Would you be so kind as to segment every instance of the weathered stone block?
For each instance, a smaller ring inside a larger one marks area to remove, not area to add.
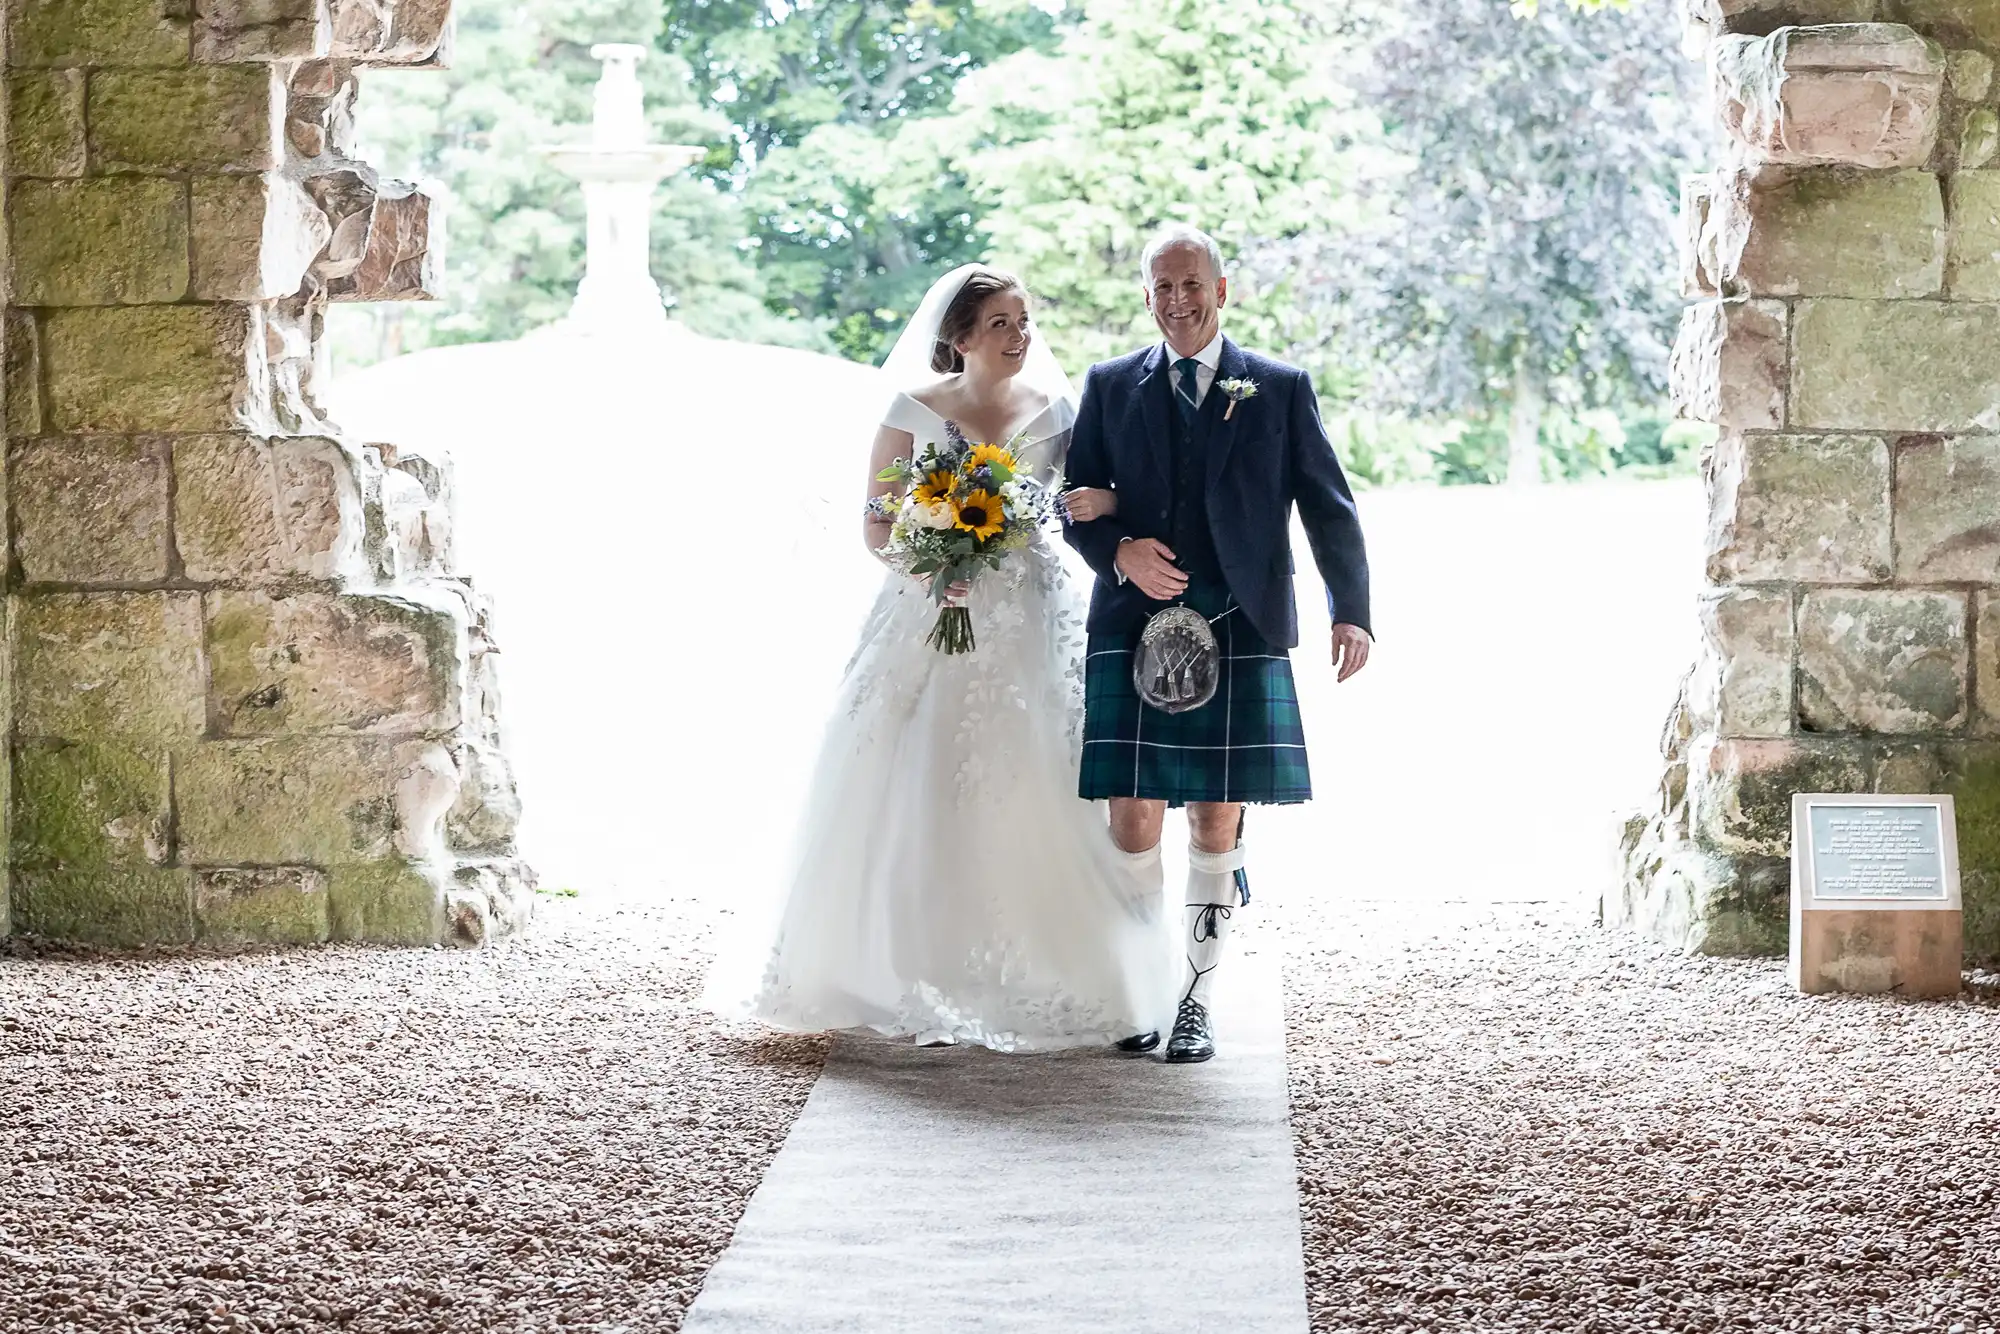
[[[256,307],[236,305],[181,305],[54,309],[42,314],[42,349],[53,427],[61,431],[138,433],[227,431],[266,416],[263,326]]]
[[[446,819],[446,834],[453,851],[470,855],[509,856],[515,851],[515,837],[522,811],[511,767],[504,753],[494,746],[473,741],[459,746],[456,753],[460,777],[457,800]]]
[[[84,111],[85,71],[75,69],[43,71],[16,70],[8,75],[8,175],[19,177],[73,178],[83,175],[87,159]]]
[[[1780,28],[1766,37],[1723,36],[1710,49],[1711,78],[1719,119],[1752,164],[1847,165],[1874,168],[1916,167],[1925,163],[1935,142],[1944,71],[1943,48],[1904,25],[1863,23]]]
[[[175,302],[188,292],[188,221],[185,188],[176,181],[123,177],[73,181],[17,181],[10,192],[10,254],[14,301],[27,306],[88,306]]]
[[[1954,98],[1962,102],[1975,103],[1985,100],[1991,87],[1995,67],[1992,58],[1978,50],[1962,49],[1950,51],[1947,56],[1947,84]],[[1964,0],[1952,0],[1953,4],[1962,6]]]
[[[1919,742],[1902,742],[1882,745],[1877,750],[1873,767],[1872,791],[1879,793],[1913,794],[1936,793],[1944,790],[1945,778],[1944,769],[1936,745]]]
[[[1963,910],[1964,945],[1967,957],[1989,965],[2000,960],[2000,746],[1992,742],[1946,743],[1938,747],[1946,770],[1942,789],[1953,794],[1956,813]]]
[[[96,583],[138,583],[164,579],[169,571],[169,466],[165,441],[156,437],[92,436],[21,441],[11,453],[9,477],[14,517],[14,555],[29,582]]]
[[[1975,350],[2000,345],[2000,303],[1816,299],[1800,301],[1794,310],[1793,427],[1916,432],[1958,432],[2000,429],[2000,358],[1977,355]]]
[[[1898,18],[1954,45],[1961,43],[2000,49],[2000,5],[1991,0],[1894,0]],[[1977,100],[1977,95],[1967,93],[1968,99]]]
[[[1698,839],[1709,848],[1732,855],[1789,857],[1791,796],[1796,792],[1861,792],[1869,789],[1868,755],[1864,745],[1814,738],[1761,740],[1733,739],[1697,742],[1690,755],[1690,783]]]
[[[1974,595],[1974,641],[1973,658],[1975,713],[1974,730],[1986,734],[2000,734],[2000,593],[1984,591]]]
[[[1899,581],[2000,583],[2000,437],[1986,435],[1957,437],[1911,437],[1901,442],[1896,452],[1896,575]]]
[[[1964,115],[1955,152],[1957,170],[1963,172],[1975,171],[1987,164],[2000,146],[2000,117],[1991,108],[1979,107],[1968,110]]]
[[[20,742],[14,753],[14,821],[11,849],[14,865],[50,869],[161,865],[169,862],[171,821],[168,756],[164,749],[66,741]]]
[[[1799,709],[1803,726],[1819,732],[1861,731],[1895,734],[1938,731],[1956,727],[1966,718],[1968,673],[1967,604],[1964,594],[1892,590],[1812,590],[1802,598],[1799,614]]]
[[[1739,429],[1776,429],[1784,426],[1787,379],[1786,307],[1777,301],[1730,299],[1697,303],[1685,309],[1670,363],[1671,398],[1678,416]]]
[[[456,729],[467,667],[467,621],[462,608],[445,601],[434,605],[386,594],[297,593],[279,598],[256,592],[219,591],[208,594],[208,658],[210,669],[210,714],[220,735],[242,736],[329,731],[361,731],[387,734],[440,733]]]
[[[14,931],[64,941],[125,948],[151,944],[184,944],[193,938],[191,871],[149,867],[143,868],[17,869],[11,875]]]
[[[443,869],[394,858],[370,862],[342,864],[330,869],[331,933],[333,939],[384,944],[423,945],[439,943],[445,934],[445,899],[449,877]]]
[[[1718,734],[1727,737],[1778,737],[1792,731],[1794,639],[1790,592],[1736,589],[1702,599],[1701,618],[1706,650],[1691,685],[1690,705],[1703,717],[1712,718]]]
[[[403,811],[398,788],[411,773],[431,763],[435,747],[427,743],[352,736],[313,736],[244,741],[206,741],[188,748],[175,776],[181,855],[188,863],[212,865],[336,865],[377,860],[392,855],[399,842],[427,813]]]
[[[285,94],[276,67],[260,64],[207,66],[175,71],[112,71],[96,73],[90,81],[88,103],[89,141],[96,170],[267,171],[281,165]]]
[[[43,429],[40,357],[40,334],[34,313],[9,307],[5,312],[5,421],[8,434],[17,437],[39,435]]]
[[[201,665],[201,611],[199,594],[171,592],[33,594],[14,599],[14,664],[15,729],[20,736],[178,741],[199,737],[205,725],[205,691]]]
[[[322,251],[331,235],[330,224],[301,187],[280,175],[273,173],[254,176],[201,176],[190,183],[193,225],[192,294],[199,300],[258,301],[296,294],[313,259]]]
[[[1968,301],[2000,301],[2000,172],[1974,172],[1957,173],[1948,183],[1952,222],[1947,270],[1950,291],[1957,299]]]
[[[168,66],[185,64],[189,57],[189,24],[166,14],[161,5],[141,0],[16,0],[9,7],[7,58],[16,67],[129,66]]]
[[[1729,433],[1720,438],[1713,453],[1707,577],[1714,585],[1785,580],[1860,582],[1887,580],[1892,572],[1892,536],[1890,502],[1891,452],[1881,439],[1860,436],[1744,435]]]
[[[267,440],[245,435],[209,435],[182,439],[175,448],[177,541],[186,573],[195,580],[268,580],[300,575],[329,580],[351,570],[358,560],[363,529],[361,494],[353,457],[335,440],[312,437]]]
[[[1680,292],[1686,298],[1714,297],[1720,294],[1717,277],[1709,265],[1710,256],[1704,252],[1704,238],[1710,226],[1710,212],[1716,192],[1716,173],[1683,175],[1677,242],[1680,265]]]
[[[1943,282],[1946,234],[1943,199],[1937,177],[1919,170],[1863,174],[1770,169],[1717,173],[1701,239],[1700,264],[1725,293],[1764,296],[1842,296],[1909,297],[1936,294]]]
[[[193,51],[196,62],[221,63],[310,59],[326,55],[331,44],[332,26],[327,0],[196,0]]]
[[[281,867],[277,868],[217,868],[196,870],[194,878],[194,914],[196,938],[204,943],[228,946],[259,944],[303,944],[323,942],[330,937],[331,919],[328,872],[312,867]]]
[[[407,182],[375,179],[372,175],[346,169],[310,179],[308,186],[319,205],[336,222],[326,250],[313,265],[313,272],[325,285],[330,301],[428,300],[437,294],[442,250],[442,210],[422,188]]]
[[[534,873],[524,864],[512,858],[462,865],[456,868],[453,883],[446,896],[447,941],[465,947],[477,947],[526,927],[533,914]]]
[[[376,0],[332,0],[334,23],[333,57],[365,65],[404,66],[434,64],[448,41],[453,12],[453,0],[403,0],[387,7]]]

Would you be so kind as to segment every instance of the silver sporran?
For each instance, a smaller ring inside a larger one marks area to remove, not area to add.
[[[1206,617],[1184,605],[1173,605],[1153,615],[1146,623],[1134,653],[1133,682],[1142,702],[1173,715],[1201,707],[1214,697],[1219,683],[1220,651],[1215,634]]]

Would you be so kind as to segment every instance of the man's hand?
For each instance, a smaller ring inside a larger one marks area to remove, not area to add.
[[[1188,576],[1172,563],[1175,558],[1174,553],[1161,542],[1150,538],[1135,538],[1120,543],[1113,561],[1118,571],[1154,601],[1169,601],[1184,592],[1188,584]]]
[[[1367,664],[1372,641],[1366,631],[1357,626],[1343,623],[1332,627],[1332,661],[1337,670],[1337,682],[1345,682]]]

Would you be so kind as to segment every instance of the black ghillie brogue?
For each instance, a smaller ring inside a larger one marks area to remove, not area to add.
[[[1148,1031],[1118,1040],[1114,1045],[1115,1050],[1124,1054],[1139,1055],[1151,1053],[1160,1045],[1160,1034],[1156,1031]]]
[[[1166,1063],[1196,1063],[1208,1061],[1216,1054],[1207,1009],[1201,1002],[1190,996],[1182,1000],[1166,1049],[1165,1058]]]

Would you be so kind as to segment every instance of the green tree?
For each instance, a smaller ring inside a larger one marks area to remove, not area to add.
[[[1064,363],[1079,368],[1157,337],[1143,304],[1139,261],[1150,232],[1170,220],[1199,224],[1231,251],[1263,242],[1338,231],[1353,220],[1349,181],[1369,147],[1369,125],[1328,73],[1337,38],[1320,6],[1292,0],[1092,0],[1082,21],[1067,29],[1055,53],[1024,52],[962,81],[946,149],[984,215],[980,224],[996,261],[1020,270],[1040,299],[1039,322]],[[1229,327],[1240,340],[1279,353],[1325,343],[1298,326],[1288,273],[1237,272]],[[1324,389],[1337,370],[1324,357],[1318,366]]]
[[[1372,184],[1380,222],[1351,239],[1291,255],[1304,298],[1330,328],[1342,317],[1356,361],[1371,367],[1369,400],[1386,411],[1463,414],[1476,421],[1463,442],[1505,435],[1504,476],[1540,481],[1546,454],[1576,432],[1550,431],[1550,407],[1562,407],[1572,421],[1593,406],[1649,405],[1662,393],[1671,327],[1679,304],[1671,282],[1672,222],[1679,176],[1702,155],[1694,68],[1677,53],[1676,18],[1669,0],[1635,0],[1627,7],[1582,12],[1554,4],[1518,18],[1496,0],[1429,0],[1384,14],[1384,27],[1357,67],[1356,86],[1383,121],[1405,167]],[[1608,451],[1593,446],[1568,451],[1586,462]]]
[[[608,41],[654,42],[661,32],[662,0],[474,0],[461,6],[452,69],[443,72],[365,71],[355,114],[365,156],[390,174],[438,182],[448,194],[446,290],[438,303],[339,308],[332,332],[343,359],[364,362],[429,345],[513,338],[566,313],[584,265],[584,211],[580,188],[547,163],[543,148],[587,136],[600,64],[588,54],[592,44]],[[683,175],[661,183],[654,221],[653,269],[685,323],[702,334],[824,347],[820,329],[770,313],[753,256],[743,246],[750,222],[741,199],[709,182]],[[695,103],[685,62],[657,53],[640,66],[654,135],[663,142],[718,143],[733,137],[728,121]]]
[[[949,107],[961,76],[1016,51],[1050,42],[1056,20],[1044,5],[1019,0],[668,0],[667,43],[689,61],[705,104],[729,116],[742,151],[718,152],[709,159],[710,177],[740,187],[751,214],[757,264],[774,310],[831,323],[836,346],[856,359],[876,360],[936,273],[979,256],[976,206],[962,179],[938,153],[926,122]]]

